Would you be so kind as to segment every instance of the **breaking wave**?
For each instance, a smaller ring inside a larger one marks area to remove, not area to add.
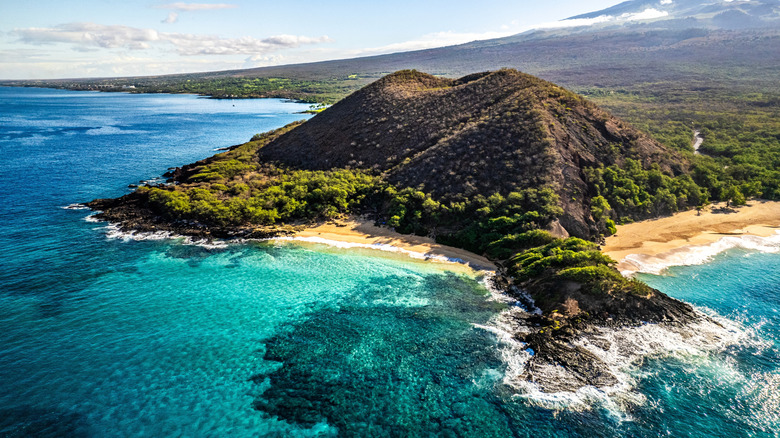
[[[177,240],[186,245],[194,245],[209,249],[216,249],[228,247],[228,241],[208,239],[199,239],[188,236],[184,236],[168,231],[147,232],[131,231],[123,231],[118,224],[110,223],[105,228],[107,238],[119,240],[126,242],[135,241],[150,241]],[[99,220],[93,220],[95,223]]]
[[[695,308],[701,317],[697,322],[682,326],[655,324],[618,328],[595,327],[572,342],[576,346],[580,347],[597,356],[616,379],[617,383],[604,387],[580,386],[577,390],[552,392],[543,390],[537,382],[571,382],[573,387],[577,387],[575,374],[563,367],[555,364],[535,364],[533,381],[528,381],[528,363],[535,354],[521,339],[533,330],[525,321],[530,314],[519,304],[499,292],[490,295],[500,294],[504,296],[493,298],[499,301],[508,303],[509,307],[484,325],[473,325],[478,329],[484,330],[494,335],[505,367],[503,382],[514,393],[513,397],[520,399],[531,405],[553,410],[568,409],[580,411],[589,410],[597,407],[605,409],[615,418],[621,421],[629,419],[633,407],[644,405],[647,400],[636,388],[641,366],[646,360],[654,358],[673,357],[686,361],[700,361],[735,345],[750,346],[760,350],[772,346],[758,337],[757,329],[719,316],[706,308]]]
[[[754,235],[726,236],[715,242],[705,245],[694,245],[685,247],[655,256],[640,254],[631,254],[625,257],[622,262],[623,269],[622,273],[627,276],[636,273],[660,274],[666,269],[673,266],[699,265],[711,261],[713,257],[725,251],[736,248],[768,253],[780,253],[780,231],[773,235],[764,237]]]

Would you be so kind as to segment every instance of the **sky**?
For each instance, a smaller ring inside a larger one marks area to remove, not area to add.
[[[617,4],[621,0],[483,0],[479,2],[459,0],[395,0],[391,1],[321,0],[250,1],[244,0],[205,3],[159,1],[105,0],[29,0],[25,2],[2,0],[0,4],[0,79],[39,79],[151,75],[226,70],[356,57],[444,46],[511,35],[537,27],[560,26],[559,21],[579,14],[596,11]]]

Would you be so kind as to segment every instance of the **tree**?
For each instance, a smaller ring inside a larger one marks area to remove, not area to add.
[[[729,185],[725,190],[723,196],[727,203],[727,207],[745,205],[746,199],[744,195],[737,186]]]

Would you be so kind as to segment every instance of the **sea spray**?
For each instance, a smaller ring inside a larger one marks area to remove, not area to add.
[[[572,345],[582,347],[601,361],[616,379],[616,383],[604,386],[581,386],[570,370],[553,363],[535,364],[533,377],[529,380],[528,365],[535,353],[521,339],[535,329],[529,325],[530,309],[534,314],[539,312],[528,295],[522,304],[495,286],[496,274],[488,274],[480,281],[490,293],[491,300],[509,305],[506,309],[493,317],[487,324],[474,324],[475,328],[492,334],[505,367],[502,382],[514,391],[514,396],[531,405],[554,410],[566,409],[584,412],[597,408],[606,410],[617,421],[630,420],[632,410],[647,403],[646,397],[637,390],[637,377],[644,362],[650,359],[673,357],[682,360],[703,360],[736,345],[751,345],[761,349],[767,347],[756,335],[755,329],[718,315],[708,308],[694,307],[699,319],[687,325],[661,324],[647,324],[618,328],[593,326],[572,341]],[[572,391],[544,391],[536,382],[542,381],[571,382]]]
[[[89,210],[89,207],[83,204],[79,203],[74,203],[64,206],[60,208],[67,210]]]
[[[110,223],[104,227],[105,233],[107,239],[120,240],[125,242],[136,241],[163,241],[168,240],[177,241],[185,245],[191,245],[198,246],[209,249],[218,249],[227,247],[230,243],[241,244],[248,242],[244,240],[228,241],[218,239],[196,238],[189,236],[180,235],[170,231],[158,231],[154,232],[144,231],[124,231],[119,224]],[[99,222],[99,220],[90,220],[91,215],[84,219],[90,222]]]
[[[703,317],[700,321],[686,326],[674,326],[658,324],[647,324],[635,327],[611,328],[599,327],[575,340],[572,344],[583,347],[604,362],[609,370],[618,379],[616,384],[605,386],[583,386],[571,391],[543,391],[535,381],[576,382],[570,371],[558,365],[550,363],[535,366],[533,379],[529,382],[526,368],[533,352],[528,351],[522,342],[517,341],[513,333],[528,331],[517,327],[517,322],[510,326],[502,322],[503,327],[511,327],[506,331],[489,327],[503,345],[502,354],[507,367],[504,383],[514,389],[516,397],[531,405],[547,409],[585,411],[598,408],[606,410],[615,419],[621,421],[630,420],[632,411],[647,404],[646,396],[637,390],[637,375],[641,373],[643,363],[650,359],[673,358],[686,361],[704,360],[735,345],[755,344],[760,342],[753,337],[750,330],[726,319]]]

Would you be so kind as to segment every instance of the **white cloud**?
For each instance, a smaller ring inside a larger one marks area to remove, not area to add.
[[[162,23],[170,24],[173,23],[177,22],[178,18],[178,13],[176,12],[170,12],[167,18],[162,21]]]
[[[613,16],[602,15],[594,18],[583,18],[563,20],[554,22],[543,23],[532,27],[532,29],[547,29],[564,28],[573,27],[588,26],[608,22],[614,20]]]
[[[75,46],[114,48],[124,47],[130,49],[141,49],[149,47],[147,43],[160,40],[160,34],[152,29],[141,29],[118,25],[109,26],[92,23],[69,23],[50,28],[36,28],[16,29],[10,33],[19,37],[22,42],[37,45],[57,43],[69,43]]]
[[[649,8],[639,13],[625,13],[618,17],[619,20],[633,21],[636,20],[647,20],[659,18],[664,17],[669,15],[669,13],[665,11],[661,11],[653,8]]]
[[[139,76],[158,74],[189,73],[199,71],[228,70],[242,68],[242,63],[236,60],[205,58],[166,58],[123,55],[94,57],[86,55],[77,59],[53,59],[46,57],[41,57],[37,59],[26,60],[9,57],[4,59],[3,52],[0,52],[0,77],[7,78],[34,79],[80,77]],[[144,52],[132,52],[138,54]]]
[[[587,26],[611,22],[646,20],[668,16],[668,12],[650,8],[638,13],[628,13],[618,16],[604,15],[592,18],[571,19],[539,24],[518,29],[518,21],[513,21],[508,25],[500,26],[501,32],[492,31],[480,33],[460,33],[449,31],[426,34],[417,39],[371,48],[350,51],[347,55],[352,56],[359,56],[399,52],[417,50],[461,44],[479,40],[499,38],[530,30],[552,29]],[[672,0],[661,0],[671,3]]]
[[[250,37],[245,37],[228,39],[210,35],[174,34],[165,34],[164,38],[175,46],[179,54],[184,55],[232,55],[241,54],[250,55],[263,54],[282,49],[296,48],[302,45],[316,44],[332,41],[326,36],[312,38],[306,36],[284,35],[274,36],[262,39],[258,39]]]
[[[37,28],[17,29],[12,32],[21,41],[29,44],[40,45],[59,43],[71,44],[77,51],[96,47],[109,49],[120,48],[135,50],[149,49],[152,44],[168,43],[173,45],[178,53],[182,55],[253,55],[269,53],[277,50],[294,48],[304,45],[318,44],[332,41],[327,36],[315,37],[288,35],[280,35],[259,39],[251,37],[225,38],[213,35],[202,35],[158,32],[152,29],[141,29],[118,25],[103,25],[92,23],[69,23],[50,28]]]
[[[212,10],[227,9],[237,8],[237,5],[229,4],[214,4],[192,3],[177,2],[175,3],[157,6],[154,8],[161,9],[167,9],[181,12],[192,11]]]
[[[284,63],[288,59],[282,55],[254,55],[246,58],[241,68],[253,68],[266,66],[277,65]]]
[[[641,12],[635,13],[624,13],[617,17],[610,15],[604,15],[592,18],[572,19],[557,21],[558,22],[545,23],[533,26],[533,29],[548,29],[574,27],[585,26],[590,26],[603,23],[627,21],[648,20],[665,17],[669,15],[667,11],[662,11],[652,8],[648,8]],[[662,0],[663,1],[668,1],[670,4],[672,0]]]
[[[399,52],[425,49],[460,44],[478,40],[498,38],[515,34],[515,31],[473,33],[460,33],[449,31],[444,32],[438,32],[424,35],[417,39],[378,47],[362,49],[350,52],[352,56]]]
[[[673,3],[673,0],[661,0],[660,4],[663,5],[668,5]]]

